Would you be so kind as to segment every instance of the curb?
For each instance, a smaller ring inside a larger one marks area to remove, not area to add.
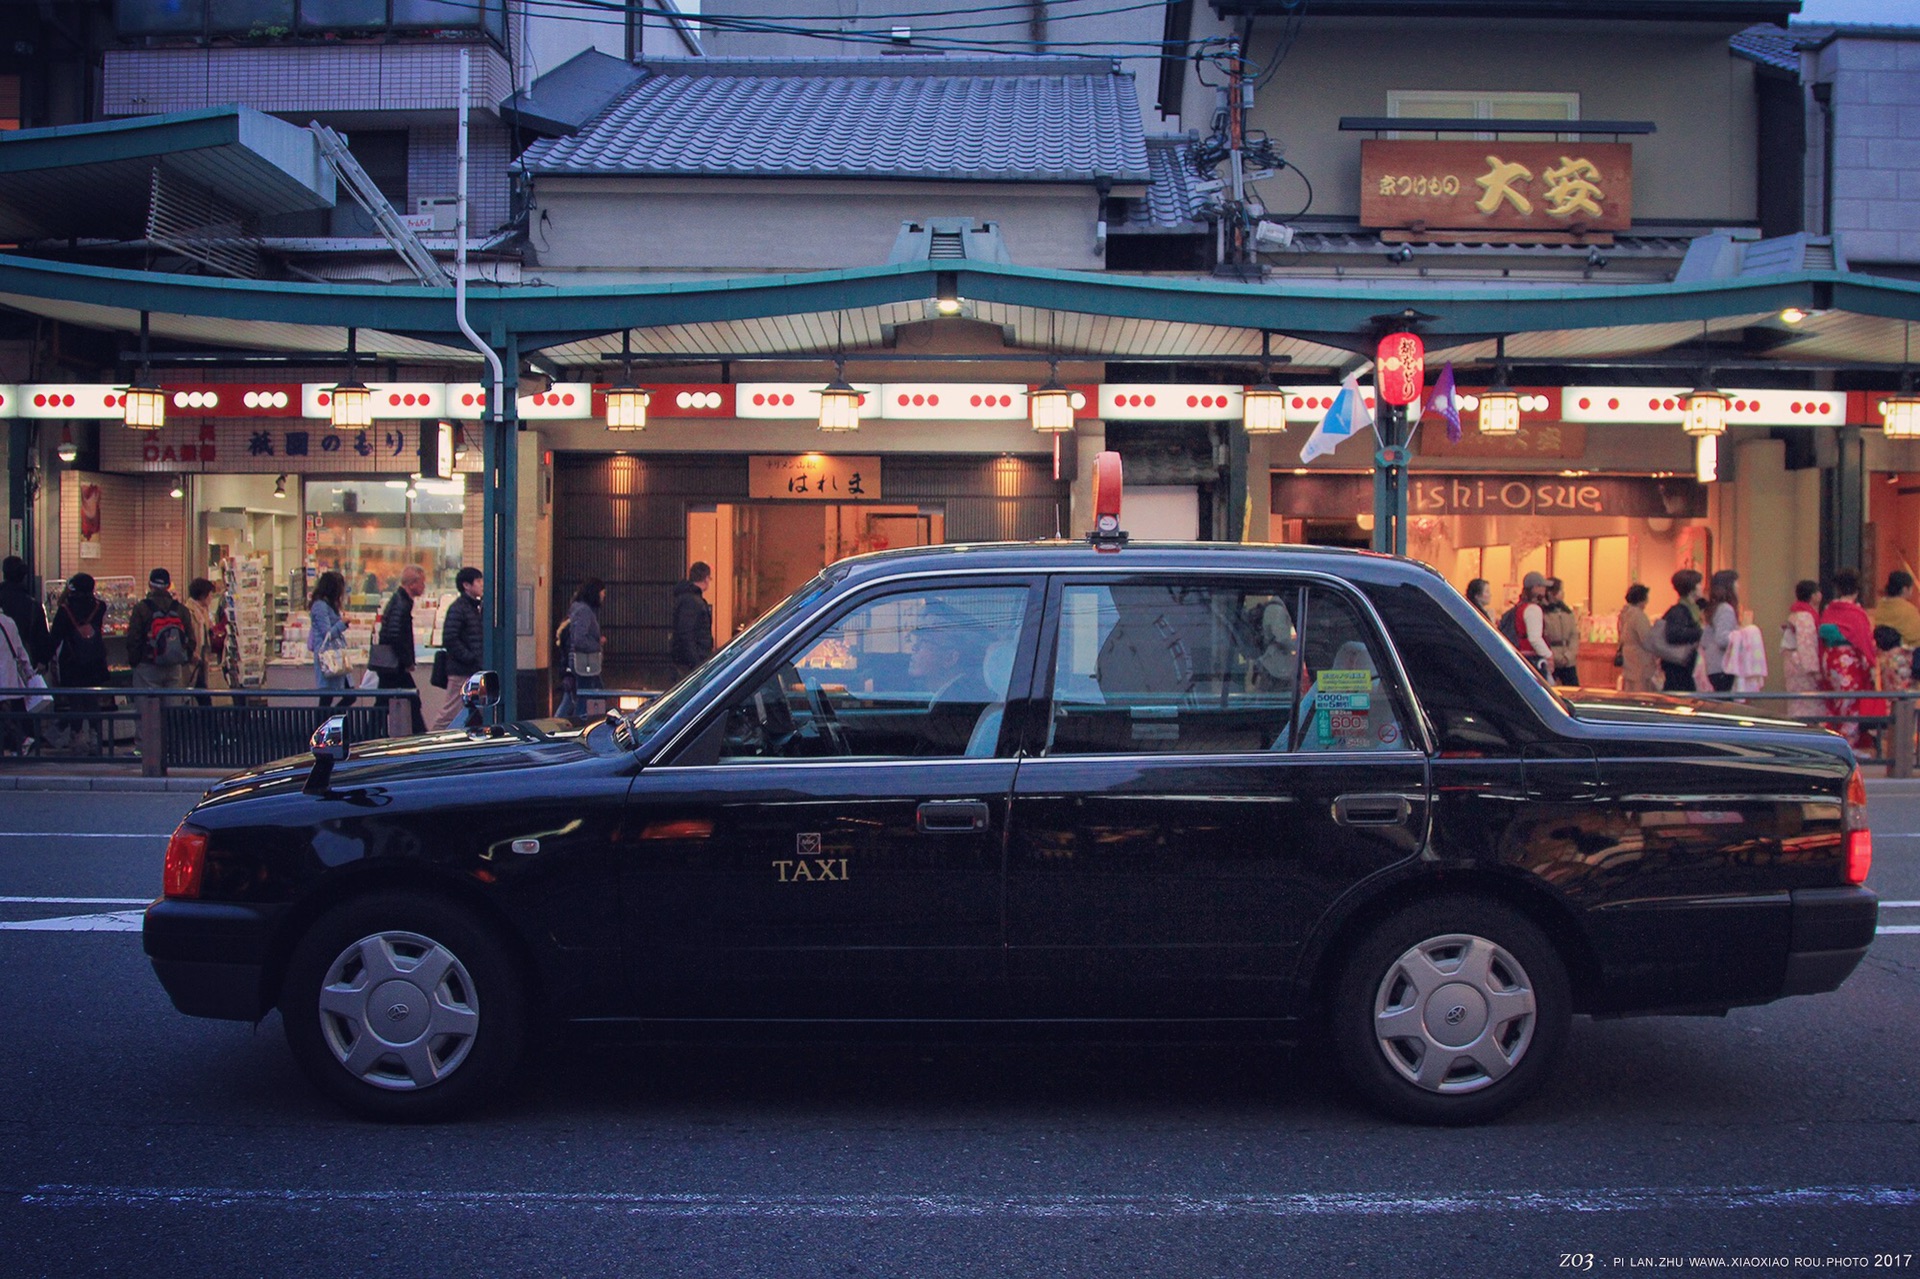
[[[140,776],[118,777],[84,777],[35,775],[17,776],[0,775],[0,791],[128,793],[183,793],[200,794],[226,773],[207,773],[199,775],[179,774],[158,778]]]

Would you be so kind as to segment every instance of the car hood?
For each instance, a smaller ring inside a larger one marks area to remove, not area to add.
[[[589,731],[560,720],[524,721],[493,730],[489,735],[452,731],[352,744],[349,758],[334,765],[329,784],[335,790],[450,777],[468,779],[490,772],[562,765],[599,755],[587,742]],[[277,760],[222,779],[207,791],[207,800],[224,800],[301,788],[311,774],[315,761],[310,754]]]
[[[1704,702],[1652,693],[1637,693],[1582,688],[1563,691],[1559,694],[1575,718],[1595,722],[1675,727],[1754,728],[1772,731],[1801,731],[1813,734],[1826,734],[1826,730],[1769,712],[1762,707],[1730,702]]]

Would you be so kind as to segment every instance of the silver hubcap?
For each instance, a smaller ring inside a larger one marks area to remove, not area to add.
[[[1518,1065],[1528,1048],[1536,1022],[1536,996],[1526,972],[1510,953],[1484,938],[1460,933],[1428,939],[1407,950],[1390,966],[1377,990],[1374,1012],[1375,1035],[1386,1060],[1403,1078],[1427,1091],[1444,1094],[1471,1093],[1495,1083]]]
[[[324,1038],[338,1061],[354,1076],[371,1085],[391,1090],[411,1090],[434,1084],[456,1070],[470,1052],[479,1024],[478,1002],[469,973],[450,951],[427,937],[405,932],[385,932],[363,938],[344,949],[327,971],[320,994],[319,1013]]]

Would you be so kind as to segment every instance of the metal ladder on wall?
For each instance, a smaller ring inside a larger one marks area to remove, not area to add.
[[[351,196],[372,218],[382,234],[424,285],[437,286],[451,283],[452,276],[430,253],[416,234],[403,223],[389,201],[349,151],[346,141],[330,127],[315,121],[308,125],[323,155]]]

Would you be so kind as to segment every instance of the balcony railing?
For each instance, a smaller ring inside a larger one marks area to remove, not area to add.
[[[224,37],[248,39],[313,39],[385,32],[482,31],[503,44],[506,38],[505,0],[115,0],[115,26],[121,37]]]

